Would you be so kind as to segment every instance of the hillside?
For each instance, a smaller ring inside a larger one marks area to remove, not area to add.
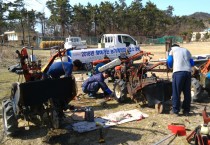
[[[193,14],[188,16],[189,17],[190,17],[200,20],[210,20],[210,14],[202,12],[197,12]]]
[[[197,19],[198,20],[203,20],[204,24],[205,24],[206,28],[210,28],[210,14],[208,13],[201,12],[197,12],[193,14],[188,16],[188,17]]]

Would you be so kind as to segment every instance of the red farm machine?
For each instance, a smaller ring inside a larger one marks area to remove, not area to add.
[[[59,50],[55,55],[51,57],[48,63],[41,72],[41,61],[36,61],[34,55],[28,56],[27,49],[23,48],[20,53],[17,49],[17,52],[22,70],[22,74],[25,78],[25,82],[18,83],[13,83],[12,85],[10,98],[2,101],[3,120],[4,130],[7,135],[14,135],[18,129],[18,120],[20,119],[37,124],[41,123],[54,128],[58,128],[60,123],[60,119],[62,118],[62,111],[68,107],[68,103],[76,96],[77,92],[76,83],[74,77],[70,77],[55,79],[42,79],[42,74],[46,72],[51,64],[52,64],[55,58],[61,57],[65,54],[65,50]]]
[[[195,58],[196,65],[195,66],[193,69],[192,73],[191,90],[192,101],[203,101],[207,96],[210,97],[210,56],[208,56],[201,59],[197,57],[198,58]]]
[[[115,96],[116,100],[120,103],[124,102],[129,99],[137,102],[141,102],[144,104],[148,103],[148,106],[155,106],[159,114],[163,112],[165,102],[171,99],[172,95],[172,81],[168,78],[164,79],[157,76],[154,72],[163,72],[168,73],[173,71],[168,69],[165,61],[150,61],[152,54],[148,52],[142,51],[128,58],[126,55],[118,56],[120,57],[112,61],[107,58],[101,60],[97,60],[92,64],[96,66],[94,73],[101,72],[107,70],[111,70],[111,77],[114,82],[114,88]],[[195,59],[195,67],[193,67],[192,75],[191,92],[192,101],[200,101],[207,97],[203,95],[204,89],[210,96],[210,60],[206,57],[203,59]],[[171,47],[166,44],[166,51]],[[133,63],[138,59],[141,63]]]
[[[101,72],[107,70],[111,71],[111,77],[114,82],[114,87],[115,99],[120,103],[126,102],[128,100],[132,100],[136,102],[141,102],[150,106],[156,105],[160,114],[163,110],[163,106],[166,101],[171,99],[172,90],[171,81],[168,79],[161,79],[153,72],[169,72],[166,66],[166,62],[159,62],[152,64],[149,62],[153,55],[149,52],[140,51],[140,52],[130,57],[122,54],[120,57],[110,62],[107,58],[103,60],[97,60],[92,64],[96,65],[96,72]],[[135,62],[136,60],[140,61],[141,58],[142,62]],[[161,66],[161,68],[157,68]],[[147,72],[151,72],[150,74]]]

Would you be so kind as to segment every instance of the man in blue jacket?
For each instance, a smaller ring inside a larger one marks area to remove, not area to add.
[[[76,61],[73,61],[73,63],[69,62],[56,62],[52,64],[47,72],[47,76],[49,77],[49,76],[53,78],[59,78],[64,75],[64,77],[68,77],[71,76],[72,72],[72,71],[76,71],[80,69],[82,67],[82,63],[78,60],[74,60]]]
[[[183,48],[176,44],[174,44],[173,46],[172,44],[171,50],[168,57],[167,62],[169,68],[173,68],[172,85],[172,111],[169,113],[179,115],[180,109],[180,95],[183,90],[184,98],[182,105],[183,113],[185,115],[189,115],[191,102],[191,67],[194,66],[194,62],[192,58],[191,54],[187,49]]]
[[[104,94],[104,96],[108,96],[112,95],[112,92],[104,81],[104,80],[110,76],[109,72],[107,71],[106,71],[102,73],[98,73],[92,76],[83,82],[85,83],[82,84],[82,88],[83,92],[88,94],[90,98],[96,98],[96,94],[100,88],[103,90]]]
[[[72,71],[76,71],[82,68],[82,62],[78,60],[76,60],[72,62],[55,62],[50,66],[48,72],[47,70],[46,76],[42,76],[45,78],[51,77],[52,78],[60,78],[62,76],[66,77],[70,77],[72,75]],[[55,99],[53,100],[57,103],[56,104],[61,106],[59,110],[58,109],[58,114],[61,119],[64,115],[65,116],[63,112],[63,110],[70,109],[74,107],[75,106],[69,105],[68,106],[69,100],[69,98],[68,97],[63,100],[59,99]]]

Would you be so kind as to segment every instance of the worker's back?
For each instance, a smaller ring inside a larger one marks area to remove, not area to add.
[[[172,49],[170,53],[174,54],[173,55],[173,72],[184,71],[192,72],[191,71],[191,63],[190,65],[191,54],[187,49],[175,46],[176,47],[172,47]]]

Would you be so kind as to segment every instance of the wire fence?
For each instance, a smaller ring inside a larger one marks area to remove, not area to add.
[[[139,44],[152,44],[150,43],[157,44],[165,44],[165,43],[168,39],[172,39],[172,42],[175,43],[181,43],[183,42],[183,38],[178,36],[166,36],[159,38],[150,37],[142,36],[133,36],[134,40],[135,38]],[[97,45],[99,40],[99,38],[95,37],[82,37],[83,40],[86,40],[87,44],[90,45]]]
[[[178,36],[166,36],[158,38],[143,36],[133,36],[134,40],[135,38],[139,44],[165,44],[165,42],[169,39],[173,40],[172,41],[172,43],[181,43],[183,42],[183,38]],[[33,46],[35,47],[33,48],[40,48],[40,46],[41,42],[46,41],[61,41],[65,42],[65,37],[58,36],[56,37],[37,37],[36,40],[31,40],[33,41],[29,43]],[[81,39],[86,41],[86,44],[89,45],[97,45],[99,41],[100,38],[98,37],[94,37],[82,36]],[[10,47],[21,47],[21,43],[18,41],[6,41],[8,42],[3,42],[5,43],[0,45],[2,45]],[[53,42],[52,44],[47,47],[49,48],[54,46],[54,43]],[[26,45],[28,45],[27,43]]]
[[[178,36],[165,36],[160,38],[156,38],[143,36],[133,36],[134,40],[135,38],[139,44],[152,44],[150,43],[157,44],[165,44],[165,43],[168,39],[172,39],[172,42],[175,43],[181,43],[183,42],[183,38]],[[81,39],[87,40],[86,41],[89,46],[90,45],[97,45],[99,40],[97,37],[85,37]]]

